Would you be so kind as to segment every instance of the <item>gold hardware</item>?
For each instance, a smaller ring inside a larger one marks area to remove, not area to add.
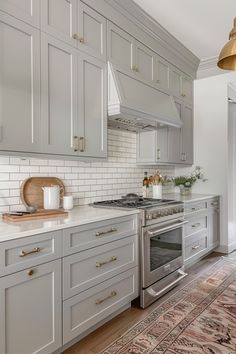
[[[85,150],[85,138],[83,137],[79,137],[79,150],[80,152],[84,152]]]
[[[181,94],[182,97],[186,97],[186,94],[182,93],[184,94]]]
[[[192,227],[193,228],[201,226],[201,223],[195,223],[197,224],[193,224]]]
[[[214,206],[218,206],[218,202],[212,202],[211,205]]]
[[[160,160],[161,156],[161,150],[159,149],[157,149],[157,160]]]
[[[85,43],[84,38],[80,37],[79,40],[80,43]]]
[[[34,270],[32,269],[28,271],[28,275],[31,276],[34,274]]]
[[[79,140],[78,136],[74,136],[73,139],[73,148],[76,153],[79,149]]]
[[[96,262],[96,266],[97,268],[102,267],[102,266],[117,260],[117,257],[115,256],[113,256],[108,260],[100,262]]]
[[[110,294],[111,295],[109,295],[106,297],[102,299],[97,299],[95,302],[96,305],[102,304],[103,302],[110,299],[111,298],[116,296],[117,294],[117,292],[113,290]]]
[[[35,248],[32,250],[28,252],[27,252],[23,250],[21,252],[19,256],[20,257],[24,257],[29,255],[31,254],[38,253],[42,250],[38,247],[36,248]]]
[[[186,161],[186,153],[181,153],[181,161]]]
[[[116,232],[117,230],[117,229],[112,227],[111,229],[110,227],[110,229],[106,231],[96,232],[96,237],[98,237],[109,234],[110,233]]]
[[[234,20],[234,26],[229,35],[229,42],[227,42],[221,51],[219,57],[218,62],[217,64],[219,68],[226,70],[236,70],[236,17]]]
[[[199,248],[200,246],[201,245],[196,245],[191,248],[194,250],[195,250]]]

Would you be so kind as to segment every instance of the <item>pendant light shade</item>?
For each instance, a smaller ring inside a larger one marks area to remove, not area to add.
[[[218,65],[219,68],[226,70],[236,70],[236,17],[234,20],[234,27],[230,33],[229,36],[229,41],[223,48],[220,53],[217,65]]]

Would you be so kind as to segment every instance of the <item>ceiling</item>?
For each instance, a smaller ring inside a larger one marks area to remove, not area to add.
[[[236,15],[236,0],[226,0],[222,1],[216,0],[134,0],[138,5],[150,15],[169,32],[181,42],[201,60],[211,58],[218,56],[219,52],[228,39],[229,33],[233,26],[233,20]]]

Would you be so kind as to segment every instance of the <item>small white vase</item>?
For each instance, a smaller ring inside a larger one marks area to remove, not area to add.
[[[160,184],[158,185],[153,185],[153,198],[156,199],[161,199],[162,197],[162,185]]]

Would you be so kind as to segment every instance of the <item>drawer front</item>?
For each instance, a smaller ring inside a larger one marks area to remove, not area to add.
[[[218,197],[216,197],[214,198],[209,200],[208,203],[208,208],[211,209],[219,209],[220,206],[220,202]]]
[[[199,202],[187,204],[187,202],[184,207],[184,211],[185,215],[188,214],[202,211],[206,211],[207,209],[207,201],[203,201]]]
[[[104,282],[67,300],[63,304],[63,344],[68,342],[110,315],[114,312],[118,310],[138,296],[138,266],[132,269]]]
[[[55,231],[57,232],[52,232],[10,241],[8,242],[4,242],[0,244],[0,276],[13,273],[27,268],[33,266],[47,262],[61,257],[62,249],[61,245],[62,241],[62,235],[61,231]]]
[[[208,244],[208,236],[207,231],[204,231],[185,238],[184,243],[185,243],[184,252],[184,261],[187,262],[192,261],[200,257],[205,253],[207,252]]]
[[[201,215],[203,216],[199,216],[189,217],[187,219],[188,223],[185,225],[184,229],[184,233],[185,237],[186,237],[196,232],[198,232],[202,230],[207,229],[207,215]]]
[[[136,215],[133,216],[123,217],[85,225],[77,227],[67,229],[63,231],[64,235],[63,240],[63,249],[64,255],[68,255],[85,250],[107,243],[118,239],[133,235],[137,233],[137,219]]]
[[[85,251],[63,258],[63,276],[64,274],[63,295],[64,299],[71,297],[87,289],[121,273],[136,266],[137,266],[137,236],[132,236],[116,241]]]

